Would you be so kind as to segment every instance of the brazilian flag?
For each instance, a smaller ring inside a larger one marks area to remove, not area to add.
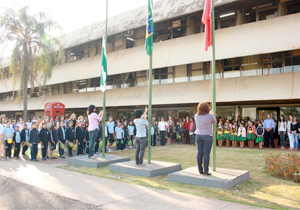
[[[154,30],[153,13],[152,0],[148,0],[148,11],[147,18],[146,35],[146,39],[145,48],[148,55],[150,56],[152,52],[153,48],[153,38]]]

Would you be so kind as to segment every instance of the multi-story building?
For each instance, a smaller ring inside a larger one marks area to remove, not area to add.
[[[235,118],[239,114],[243,117],[248,117],[253,120],[261,117],[270,112],[275,119],[281,114],[300,114],[300,76],[300,0],[215,0],[216,57],[217,115],[229,118]],[[205,0],[161,0],[154,3],[154,18],[155,26],[153,60],[153,102],[154,116],[164,116],[171,115],[176,118],[195,113],[197,103],[201,101],[211,101],[211,52],[204,53],[204,26],[201,21]],[[102,107],[102,93],[99,89],[100,83],[101,56],[102,38],[104,33],[105,21],[101,21],[70,33],[66,35],[64,44],[65,56],[62,64],[55,67],[52,74],[45,87],[35,90],[28,95],[29,115],[42,115],[45,103],[55,101],[65,103],[67,113],[85,114],[87,106],[94,103],[97,107]],[[108,19],[108,61],[107,104],[109,116],[125,115],[130,116],[136,107],[143,107],[148,104],[148,57],[144,48],[146,16],[147,7],[145,6]],[[3,77],[0,83],[0,111],[14,118],[22,114],[22,103],[17,103],[13,93],[13,86],[9,77],[8,66],[2,72]]]

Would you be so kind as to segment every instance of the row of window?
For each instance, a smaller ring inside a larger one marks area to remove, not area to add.
[[[285,15],[297,13],[300,11],[300,7],[299,0],[282,1],[276,0],[245,0],[234,3],[220,6],[215,8],[215,25],[216,29],[226,28],[251,22],[259,21],[274,18]],[[155,23],[154,30],[155,30],[154,37],[154,42],[158,42],[204,32],[204,26],[201,22],[202,12],[197,12],[192,14],[179,17],[157,23]],[[144,45],[145,41],[145,27],[130,30],[114,35],[108,36],[107,45],[107,52],[111,52],[130,48]],[[62,63],[67,63],[76,61],[99,55],[102,47],[102,42],[100,39],[95,41],[70,48],[65,50],[65,57]],[[11,76],[7,67],[6,69],[0,73],[1,78],[7,78]]]
[[[299,71],[300,65],[300,50],[293,51],[283,52],[268,54],[251,56],[221,60],[216,62],[216,79],[251,76],[273,74]],[[209,62],[204,62],[178,66],[155,69],[154,68],[152,77],[153,85],[157,85],[195,81],[206,80],[211,79],[211,66]],[[58,84],[37,88],[33,91],[29,90],[29,97],[44,97],[54,95],[88,92],[100,90],[100,77],[95,77],[97,78],[86,79]],[[142,71],[108,76],[107,81],[107,89],[114,89],[148,85],[148,71]],[[13,100],[17,98],[17,94],[12,92],[0,94],[0,100]]]

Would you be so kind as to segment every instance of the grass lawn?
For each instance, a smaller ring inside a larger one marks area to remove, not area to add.
[[[203,187],[167,182],[167,175],[150,178],[133,176],[115,173],[108,170],[108,166],[95,169],[82,167],[68,166],[62,167],[65,169],[87,174],[121,181],[155,188],[177,191],[227,201],[270,208],[283,209],[300,208],[300,185],[288,180],[283,180],[269,176],[266,171],[265,159],[265,155],[271,152],[279,152],[278,151],[250,149],[230,148],[217,148],[217,167],[245,170],[248,170],[250,174],[250,180],[239,185],[230,190]],[[183,169],[192,166],[196,166],[196,147],[185,145],[178,145],[172,144],[165,147],[152,147],[152,160],[157,160],[177,163],[181,163]],[[111,154],[129,157],[133,160],[135,150],[127,150],[113,153]],[[283,153],[288,153],[285,151],[280,151]],[[147,152],[144,156],[147,157]]]

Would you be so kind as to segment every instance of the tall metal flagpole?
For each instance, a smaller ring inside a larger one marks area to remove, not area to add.
[[[103,93],[103,108],[102,125],[102,156],[104,159],[105,155],[106,148],[105,135],[105,128],[106,112],[106,89]],[[106,0],[106,14],[105,31],[105,49],[106,51],[107,41],[107,27],[108,11],[108,0]]]
[[[213,94],[212,103],[212,109],[215,115],[216,115],[216,90],[215,71],[215,21],[214,4],[214,0],[211,0],[211,4],[212,24],[212,63],[211,61],[212,71]],[[212,165],[213,167],[213,171],[216,171],[216,124],[213,124],[213,161]]]

